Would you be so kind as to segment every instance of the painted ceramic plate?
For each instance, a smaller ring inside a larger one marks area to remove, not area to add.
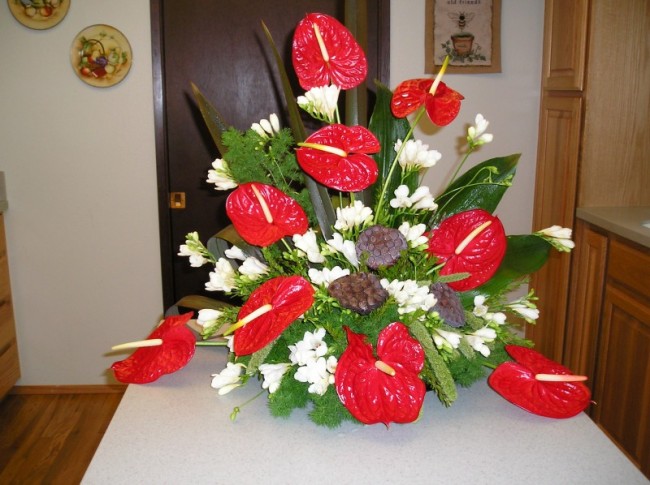
[[[132,62],[132,54],[130,44],[124,35],[112,26],[100,24],[87,27],[76,36],[71,47],[71,64],[78,77],[86,83],[96,87],[106,87],[114,85],[123,80],[129,72]]]
[[[40,30],[48,29],[56,25],[63,20],[67,13],[70,5],[70,0],[7,0],[9,9],[18,22],[29,28]]]

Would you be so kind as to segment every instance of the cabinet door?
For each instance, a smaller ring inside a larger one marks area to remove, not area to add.
[[[595,403],[593,417],[603,430],[626,451],[646,475],[650,477],[650,308],[647,301],[644,302],[615,284],[608,283],[606,290],[600,350],[598,357],[597,380],[593,396]]]
[[[533,229],[540,230],[555,224],[572,228],[574,220],[580,138],[582,101],[580,97],[553,95],[546,93],[542,98],[537,165]],[[562,362],[569,283],[570,265],[570,255],[552,251],[547,264],[531,277],[531,287],[535,289],[541,303],[538,324],[527,326],[526,335],[534,341],[538,350],[548,357]]]
[[[571,275],[571,285],[572,290],[566,326],[566,339],[563,364],[572,370],[575,374],[586,375],[591,379],[586,383],[593,391],[598,333],[600,329],[600,322],[606,273],[608,239],[607,235],[596,231],[586,222],[577,220],[574,238],[576,245],[573,256]]]
[[[0,212],[0,399],[13,387],[20,376],[19,362],[11,295],[8,262],[6,248],[4,224],[4,216]]]
[[[579,91],[583,89],[587,40],[588,10],[588,0],[547,0],[545,6],[544,58],[543,63],[543,87],[548,90],[574,90]]]

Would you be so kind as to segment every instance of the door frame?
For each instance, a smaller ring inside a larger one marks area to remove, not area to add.
[[[174,304],[174,277],[172,260],[177,257],[177,249],[172,244],[172,229],[169,199],[171,190],[169,172],[167,142],[167,129],[165,107],[165,95],[163,74],[164,70],[163,18],[164,0],[150,0],[150,8],[152,48],[153,95],[155,142],[157,177],[157,188],[162,286],[163,301],[164,307],[168,308]],[[375,10],[377,26],[377,41],[374,47],[376,56],[379,81],[389,86],[390,73],[390,0],[371,0]],[[356,5],[358,9],[367,8],[367,2],[363,0],[344,0],[350,4]]]

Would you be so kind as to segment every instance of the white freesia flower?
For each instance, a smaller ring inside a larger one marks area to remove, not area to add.
[[[209,273],[210,281],[205,284],[206,291],[215,291],[230,292],[236,285],[235,278],[236,274],[235,271],[229,262],[224,258],[219,258],[215,264],[215,270]]]
[[[212,374],[213,379],[212,380],[211,387],[218,390],[218,395],[223,395],[242,385],[241,377],[245,369],[244,365],[240,363],[234,363],[228,362],[226,367],[218,374]]]
[[[276,364],[262,364],[258,367],[263,377],[262,388],[268,390],[270,394],[274,393],[278,389],[284,375],[291,367],[291,364],[287,363],[280,363]]]
[[[208,171],[208,175],[207,182],[215,185],[215,190],[228,190],[237,187],[237,183],[234,180],[228,166],[227,162],[223,159],[217,158],[212,163],[213,169]]]
[[[356,247],[354,242],[350,240],[344,240],[341,234],[337,233],[334,233],[331,240],[327,240],[327,244],[331,249],[344,255],[345,258],[356,268],[358,267],[359,263],[356,252]]]
[[[411,207],[412,203],[409,197],[409,188],[405,185],[400,185],[394,192],[395,198],[390,200],[390,205],[394,208],[407,208]]]
[[[485,132],[490,123],[480,113],[475,116],[475,125],[468,128],[468,134],[467,139],[471,147],[476,147],[482,145],[486,143],[490,143],[493,139],[493,135]]]
[[[458,333],[435,328],[433,336],[434,343],[437,347],[442,349],[445,348],[448,350],[456,349],[459,347],[462,336]]]
[[[399,154],[398,162],[403,169],[408,170],[418,170],[432,167],[441,159],[442,155],[436,150],[429,150],[429,146],[425,144],[420,140],[408,140],[404,146],[402,140],[398,139],[394,146],[395,152]]]
[[[189,262],[192,267],[200,267],[209,261],[201,253],[201,252],[194,249],[187,245],[180,245],[178,256],[185,256],[189,257]]]
[[[541,236],[551,244],[559,251],[568,252],[575,247],[575,243],[571,240],[572,234],[572,230],[569,228],[564,228],[558,225],[554,225],[534,233]]]
[[[350,274],[350,269],[343,269],[338,266],[333,267],[335,268],[324,268],[321,270],[314,268],[310,268],[308,271],[308,275],[311,281],[314,285],[323,286],[327,288],[331,282],[343,276],[346,276]]]
[[[428,186],[419,186],[414,192],[411,196],[410,199],[414,209],[421,210],[435,211],[439,206],[436,204]]]
[[[491,352],[489,348],[485,343],[493,341],[496,337],[496,331],[491,328],[486,326],[470,334],[465,335],[465,338],[472,348],[476,351],[480,353],[485,357],[489,356]]]
[[[313,333],[308,331],[304,334],[303,339],[294,345],[289,345],[291,363],[302,366],[323,356],[327,353],[328,349],[327,345],[323,339],[326,332],[324,328],[319,328]]]
[[[247,257],[247,256],[242,250],[242,249],[235,245],[232,246],[232,247],[226,250],[225,250],[224,254],[227,258],[235,260],[239,260],[244,261]]]
[[[527,304],[523,303],[513,303],[506,306],[509,307],[508,308],[525,319],[526,322],[531,323],[535,322],[539,317],[539,311],[534,304],[530,303]]]
[[[478,317],[484,317],[488,311],[488,307],[484,304],[486,299],[485,295],[478,295],[474,297],[474,305],[473,314]]]
[[[208,327],[214,326],[219,318],[222,316],[223,312],[215,309],[201,309],[198,313],[197,320],[197,324],[205,328]]]
[[[298,234],[293,235],[293,241],[295,246],[306,255],[309,261],[313,263],[322,263],[325,261],[325,257],[320,252],[315,231],[311,228],[302,235]]]
[[[198,232],[195,231],[187,234],[185,244],[180,246],[178,255],[189,257],[189,262],[192,267],[199,267],[210,261],[205,257],[206,249],[202,243],[200,242]]]
[[[307,364],[298,368],[298,369],[294,376],[295,379],[301,382],[309,383],[308,392],[313,394],[324,395],[333,377],[328,370],[328,365],[327,360],[323,357],[321,357],[316,360],[307,362]]]
[[[495,323],[498,325],[504,325],[506,322],[506,316],[504,313],[500,312],[496,312],[492,313],[488,313],[483,317],[490,322]]]
[[[331,123],[335,121],[335,114],[337,107],[340,88],[334,85],[315,87],[306,92],[304,96],[300,96],[296,99],[298,105],[316,119],[327,121]]]
[[[419,309],[428,310],[435,305],[437,301],[435,297],[429,290],[429,286],[419,286],[416,281],[410,280],[400,281],[396,279],[390,282],[384,277],[380,282],[381,286],[395,299],[399,307],[397,311],[401,314],[410,313]]]
[[[243,262],[239,268],[239,272],[243,275],[248,276],[252,280],[254,280],[268,272],[269,267],[254,257],[247,257]]]
[[[397,228],[400,232],[405,238],[411,247],[415,248],[420,246],[427,245],[428,239],[424,234],[427,228],[425,224],[419,224],[411,226],[409,222],[405,221]]]
[[[253,123],[250,128],[255,131],[259,135],[263,138],[267,139],[271,137],[280,132],[279,120],[276,114],[272,113],[269,117],[269,120],[263,119],[258,123]]]
[[[361,201],[357,200],[351,205],[344,208],[337,208],[336,210],[337,218],[334,227],[340,231],[344,231],[362,226],[371,220],[373,215],[371,208],[366,207]]]

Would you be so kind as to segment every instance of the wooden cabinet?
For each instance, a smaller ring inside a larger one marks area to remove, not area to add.
[[[575,214],[576,207],[629,206],[650,206],[650,164],[647,157],[650,152],[650,91],[647,87],[650,71],[650,58],[643,54],[650,29],[650,4],[645,0],[547,0],[545,6],[545,31],[539,135],[533,225],[533,230],[539,230],[555,223],[573,229],[578,242]],[[577,289],[568,283],[579,262],[577,255],[558,254],[551,257],[546,267],[532,277],[531,285],[540,297],[540,317],[536,326],[527,326],[526,335],[533,340],[540,351],[552,359],[567,363],[589,358],[571,345],[580,340],[571,329],[575,322],[569,320],[569,303]]]
[[[17,344],[16,339],[11,293],[5,237],[4,222],[4,216],[0,211],[0,398],[2,398],[15,383],[20,376]]]
[[[571,281],[573,290],[569,307],[569,323],[567,327],[567,357],[564,363],[578,374],[586,374],[589,378],[587,384],[592,390],[593,405],[590,409],[591,417],[649,478],[650,476],[650,286],[650,250],[578,219],[576,237],[579,242],[575,252],[573,273]]]

